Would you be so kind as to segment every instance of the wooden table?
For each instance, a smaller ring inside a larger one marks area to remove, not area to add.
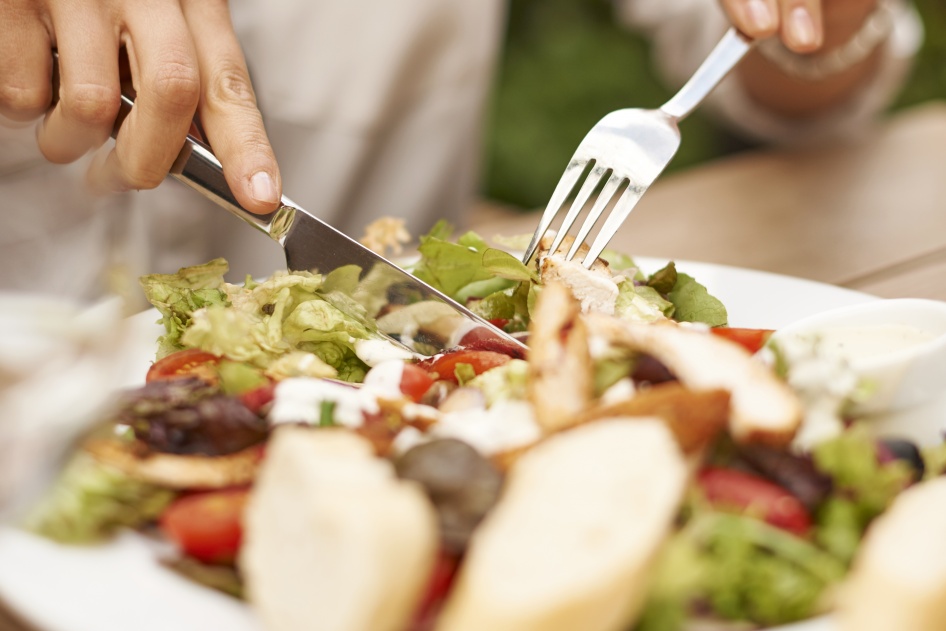
[[[612,242],[613,248],[635,255],[719,263],[806,278],[887,297],[920,297],[946,300],[946,104],[937,101],[892,116],[864,139],[842,145],[798,150],[777,149],[743,154],[662,178],[647,193]],[[484,235],[532,233],[537,222],[537,213],[522,214],[483,203],[472,213],[471,227]]]

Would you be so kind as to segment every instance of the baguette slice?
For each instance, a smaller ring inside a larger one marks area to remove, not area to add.
[[[430,574],[438,547],[436,512],[420,488],[413,483],[396,479],[391,464],[376,457],[368,441],[346,430],[283,427],[273,437],[244,518],[245,532],[240,562],[250,598],[267,631],[401,631],[413,613]]]
[[[531,449],[512,466],[502,498],[474,536],[455,587],[436,630],[441,631],[614,631],[626,629],[638,612],[647,590],[647,576],[673,521],[685,489],[688,468],[667,426],[657,419],[607,419],[556,434]]]
[[[897,498],[889,510],[871,525],[863,542],[848,580],[841,589],[836,612],[839,631],[939,631],[946,628],[946,478],[940,477],[910,488]]]

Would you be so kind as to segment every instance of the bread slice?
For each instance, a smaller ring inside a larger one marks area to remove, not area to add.
[[[660,420],[612,419],[598,421],[553,435],[524,454],[511,468],[503,496],[474,537],[436,631],[614,631],[626,629],[636,615],[647,590],[647,576],[674,519],[686,485],[686,463],[670,432]]]
[[[841,589],[836,610],[836,617],[839,631],[939,631],[946,628],[946,508],[946,478],[940,477],[910,488],[897,498],[889,510],[870,526],[847,581]]]
[[[792,441],[802,421],[803,411],[801,403],[794,391],[765,365],[755,359],[740,346],[702,331],[667,323],[641,324],[626,322],[590,313],[586,318],[589,329],[614,344],[651,355],[665,365],[683,384],[694,390],[725,389],[731,393],[731,416],[728,429],[735,439],[742,442],[757,442],[783,447]]]
[[[397,479],[389,462],[375,457],[369,441],[345,430],[286,427],[277,430],[269,445],[266,458],[248,504],[240,566],[246,581],[249,596],[267,631],[400,631],[411,617],[429,578],[438,545],[436,513],[423,491],[413,483]]]

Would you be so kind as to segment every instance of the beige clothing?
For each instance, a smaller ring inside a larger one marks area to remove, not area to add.
[[[491,83],[503,22],[504,0],[231,0],[235,27],[241,37],[268,130],[281,167],[286,195],[356,238],[368,221],[383,215],[405,217],[414,233],[428,229],[440,217],[458,220],[475,192],[484,101]],[[84,161],[67,167],[46,164],[36,149],[32,125],[0,130],[0,289],[23,289],[88,299],[103,293],[106,269],[129,282],[142,273],[171,270],[221,255],[231,260],[232,278],[266,275],[285,264],[276,244],[172,180],[156,189],[94,201],[83,193]],[[657,55],[672,78],[685,77],[722,34],[726,22],[715,0],[615,0],[622,16],[654,34]],[[737,88],[723,88],[720,110],[736,120],[758,120],[751,133],[778,138],[785,129],[739,98]],[[897,76],[866,90],[855,125],[882,111],[899,87]],[[909,59],[908,46],[890,58]]]

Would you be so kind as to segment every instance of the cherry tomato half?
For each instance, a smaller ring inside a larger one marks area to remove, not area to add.
[[[492,351],[482,350],[458,350],[449,352],[431,359],[422,364],[429,371],[436,374],[440,379],[456,382],[455,368],[460,364],[469,364],[473,369],[474,373],[478,375],[485,371],[508,363],[512,359],[509,355]]]
[[[710,467],[701,471],[698,476],[698,483],[708,501],[716,507],[754,516],[770,524],[800,536],[804,535],[810,530],[812,523],[810,515],[805,507],[796,497],[780,486],[756,475],[731,469]]]
[[[210,383],[216,383],[219,379],[215,367],[221,361],[220,357],[198,349],[185,349],[168,355],[154,363],[150,368],[146,376],[146,382],[192,376],[196,376]]]
[[[183,496],[172,502],[159,519],[159,525],[163,533],[186,554],[205,563],[231,563],[235,558],[242,540],[242,517],[249,491],[246,487],[197,493]]]
[[[759,351],[766,343],[772,334],[774,330],[766,329],[738,328],[730,327],[717,327],[710,330],[713,334],[736,343],[742,346],[748,351],[753,354]]]
[[[405,363],[404,365],[400,383],[400,389],[403,394],[411,399],[415,402],[419,402],[424,395],[430,388],[435,380],[427,371],[418,365]]]

